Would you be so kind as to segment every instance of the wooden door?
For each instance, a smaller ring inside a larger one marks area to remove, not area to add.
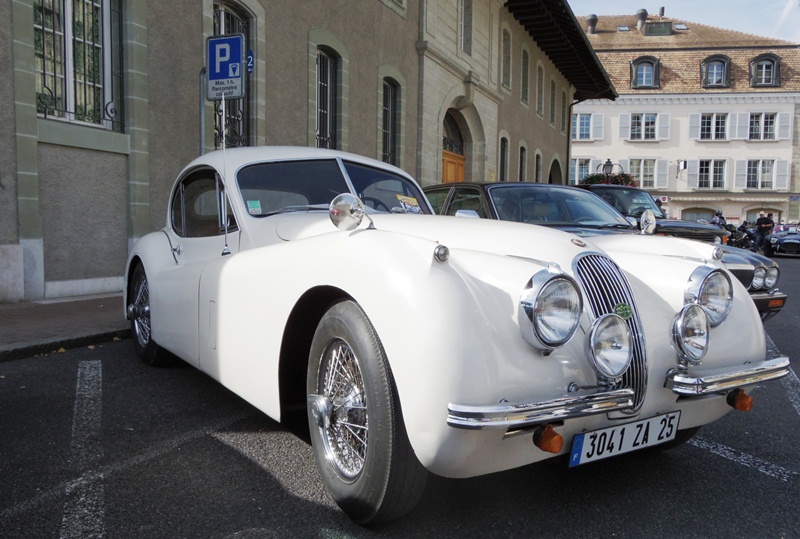
[[[443,159],[442,170],[443,172],[442,183],[447,183],[460,182],[464,180],[464,172],[465,156],[442,150]]]

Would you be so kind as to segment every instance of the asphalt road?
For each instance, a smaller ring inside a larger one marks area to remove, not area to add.
[[[601,538],[620,537],[800,537],[796,506],[800,496],[800,383],[795,376],[754,389],[755,407],[750,413],[734,412],[702,430],[690,443],[671,451],[636,453],[571,469],[561,459],[489,476],[465,480],[431,478],[419,507],[402,520],[369,530],[352,524],[330,500],[317,476],[302,418],[288,426],[275,423],[206,376],[185,365],[160,370],[147,367],[136,359],[129,340],[0,364],[0,538],[108,537],[113,538],[310,538],[413,537],[460,538],[527,537]],[[790,295],[786,310],[765,326],[783,353],[800,356],[800,260],[781,259],[783,289]]]

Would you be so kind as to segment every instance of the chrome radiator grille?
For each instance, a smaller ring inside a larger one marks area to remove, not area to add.
[[[639,410],[644,400],[647,382],[647,366],[639,315],[634,296],[627,280],[622,272],[615,263],[605,256],[591,254],[580,257],[576,263],[576,271],[588,303],[595,318],[610,313],[614,313],[616,308],[622,304],[629,306],[633,314],[626,321],[632,337],[633,355],[630,367],[623,377],[622,387],[634,389],[634,410]]]
[[[754,272],[754,267],[752,266],[741,267],[736,265],[726,265],[727,268],[731,273],[735,277],[743,284],[745,288],[749,288],[752,283]]]

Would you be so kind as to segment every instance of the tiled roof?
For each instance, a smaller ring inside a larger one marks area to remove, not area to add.
[[[786,92],[800,91],[800,45],[793,42],[724,29],[683,20],[649,15],[646,22],[672,22],[672,35],[662,36],[646,35],[637,28],[637,18],[634,14],[619,16],[598,15],[595,33],[586,32],[589,40],[620,95],[693,93]],[[763,53],[771,53],[780,57],[780,71],[781,85],[777,87],[750,87],[749,62]],[[714,54],[722,54],[731,58],[731,86],[724,88],[702,88],[700,66],[703,60]],[[660,87],[652,89],[632,89],[630,67],[632,61],[642,56],[653,56],[660,61]],[[583,28],[587,32],[587,17],[577,17]],[[627,26],[629,31],[620,31],[619,27]]]

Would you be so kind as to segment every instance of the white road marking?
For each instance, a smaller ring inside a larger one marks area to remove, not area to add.
[[[771,463],[735,449],[713,442],[700,438],[695,437],[688,442],[691,445],[708,451],[736,463],[744,466],[753,468],[762,473],[785,482],[795,479],[800,474],[796,472]]]
[[[782,378],[781,382],[791,403],[799,416],[800,414],[800,381],[794,371],[790,367],[790,373]]]
[[[252,414],[241,413],[231,416],[225,417],[209,425],[187,432],[180,436],[155,445],[147,451],[126,460],[106,466],[94,471],[87,471],[75,479],[55,485],[34,497],[3,510],[0,514],[0,522],[1,522],[55,501],[62,497],[66,491],[93,483],[165,455],[182,445],[210,434],[224,428],[252,415]]]
[[[99,462],[103,455],[101,443],[102,397],[102,366],[99,360],[80,362],[78,368],[75,400],[70,448],[70,466],[73,471],[83,473]],[[80,480],[66,485],[67,500],[65,504],[60,533],[60,539],[75,538],[98,538],[104,535],[104,489],[102,483],[102,475],[90,481]]]

